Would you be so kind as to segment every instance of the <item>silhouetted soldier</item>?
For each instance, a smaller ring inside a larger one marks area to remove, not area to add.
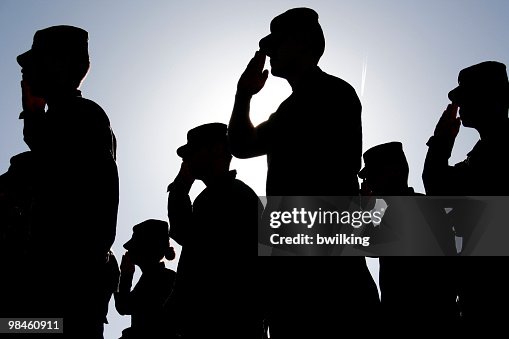
[[[447,195],[454,196],[469,195],[486,196],[509,195],[509,168],[504,158],[509,149],[509,121],[508,117],[509,99],[509,86],[505,64],[489,61],[463,69],[458,76],[459,86],[449,92],[449,99],[453,102],[447,108],[438,122],[433,135],[427,143],[429,147],[423,173],[423,181],[428,195]],[[459,260],[461,275],[461,289],[459,299],[463,318],[467,327],[485,330],[502,328],[509,313],[509,281],[504,268],[507,264],[507,259],[492,257],[488,258],[470,257]],[[480,135],[480,139],[465,160],[453,166],[449,166],[448,162],[461,124],[466,127],[477,129]],[[466,226],[458,224],[454,227],[460,234],[464,233],[464,247],[468,245],[470,230],[461,229]],[[459,117],[455,116],[459,106]]]
[[[228,169],[232,158],[227,141],[227,125],[219,123],[210,123],[191,129],[187,135],[187,144],[178,148],[177,153],[183,160],[181,168],[173,183],[169,185],[168,210],[171,237],[183,246],[174,293],[170,299],[171,307],[177,309],[178,315],[172,315],[171,321],[177,321],[180,333],[186,338],[204,338],[209,337],[234,338],[251,337],[260,330],[255,327],[258,308],[256,302],[256,271],[254,263],[255,240],[261,206],[261,202],[251,188],[236,178],[236,171]],[[195,179],[202,180],[206,187],[191,204],[189,192]]]
[[[32,173],[34,194],[31,218],[31,254],[34,258],[33,280],[38,282],[33,287],[33,316],[64,317],[66,334],[73,337],[102,338],[104,291],[103,280],[90,278],[102,273],[107,263],[108,253],[115,237],[118,200],[118,177],[115,159],[115,139],[107,116],[99,105],[82,97],[78,89],[89,68],[88,33],[80,28],[69,26],[54,26],[36,32],[31,49],[16,58],[22,69],[22,95],[23,111],[20,118],[24,119],[24,138],[31,150],[33,161]]]
[[[166,325],[163,316],[163,307],[173,288],[175,276],[175,272],[166,268],[162,259],[173,260],[176,254],[169,243],[169,231],[167,222],[152,219],[143,222],[133,227],[133,237],[123,246],[127,251],[122,258],[121,267],[121,277],[118,291],[115,295],[115,305],[118,312],[122,315],[131,315],[131,327],[122,332],[122,339],[151,338],[166,338],[164,329]],[[138,265],[143,272],[135,287],[131,290],[132,282],[135,269],[134,265]]]
[[[267,154],[268,166],[266,192],[268,196],[352,196],[358,194],[357,172],[360,168],[362,149],[361,104],[354,89],[345,81],[325,73],[317,66],[325,47],[325,39],[315,11],[308,8],[293,8],[273,19],[270,26],[271,33],[259,42],[260,50],[256,52],[239,80],[229,127],[229,134],[233,156],[240,158],[248,158]],[[265,258],[264,269],[271,271],[262,274],[270,284],[268,300],[274,300],[267,304],[272,313],[269,326],[272,338],[312,336],[316,338],[324,336],[329,338],[342,332],[341,324],[347,323],[354,324],[361,312],[369,319],[369,313],[376,311],[378,297],[375,285],[370,275],[363,257],[351,257],[328,261],[327,267],[311,264],[307,260],[287,261],[282,258]],[[266,121],[254,128],[249,115],[251,98],[263,88],[268,75],[268,70],[263,70],[266,56],[270,57],[271,73],[288,81],[293,92]]]
[[[271,23],[271,33],[260,41],[260,51],[257,51],[239,80],[235,99],[235,103],[229,126],[229,133],[233,155],[239,158],[248,158],[263,155],[268,156],[267,195],[310,195],[356,195],[358,190],[357,173],[360,168],[360,162],[362,151],[361,104],[354,90],[347,82],[323,72],[317,65],[325,47],[325,40],[315,11],[305,8],[294,8],[274,18]],[[263,70],[266,55],[270,58],[271,74],[288,80],[293,92],[269,119],[255,128],[252,124],[249,115],[250,99],[262,89],[268,76],[268,70]]]
[[[358,174],[364,180],[361,191],[364,196],[380,197],[388,204],[381,223],[371,238],[372,245],[377,238],[396,248],[388,250],[388,256],[384,252],[379,258],[380,265],[379,280],[381,292],[381,307],[384,332],[399,337],[411,334],[407,331],[410,327],[424,331],[450,330],[455,326],[459,316],[456,305],[457,291],[456,291],[453,258],[443,257],[426,257],[435,253],[431,248],[434,239],[439,243],[443,255],[455,256],[456,252],[454,245],[454,235],[446,217],[445,211],[432,201],[422,199],[406,202],[399,200],[397,196],[422,196],[408,186],[409,167],[400,142],[390,142],[370,148],[363,154],[365,166]],[[427,220],[431,221],[429,225],[432,241],[426,237],[426,230],[419,229],[420,225],[417,219],[424,216],[415,213],[408,218],[403,211],[413,204],[420,204]],[[429,245],[430,249],[425,248]]]

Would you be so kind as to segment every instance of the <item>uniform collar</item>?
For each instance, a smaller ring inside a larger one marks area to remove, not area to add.
[[[230,170],[223,175],[217,178],[208,184],[207,188],[213,189],[217,188],[221,188],[233,181],[236,178],[237,172],[236,170]]]

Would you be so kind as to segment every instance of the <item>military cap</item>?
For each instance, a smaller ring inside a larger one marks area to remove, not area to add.
[[[227,125],[220,123],[211,123],[207,124],[201,125],[190,130],[187,134],[187,143],[177,149],[177,154],[183,158],[190,154],[193,151],[200,147],[210,144],[214,142],[227,142]]]
[[[375,146],[366,151],[363,156],[365,167],[359,172],[358,176],[364,180],[369,174],[369,172],[385,166],[390,166],[399,165],[404,168],[408,169],[408,165],[406,157],[403,150],[402,143],[400,142],[390,142]]]
[[[313,9],[301,7],[302,8],[293,8],[277,16],[271,21],[270,28],[271,33],[260,40],[259,45],[261,51],[267,54],[267,52],[272,50],[283,40],[289,36],[298,36],[304,34],[311,34],[314,49],[316,54],[320,56],[323,54],[325,43],[323,32],[318,20],[319,16]]]
[[[133,227],[133,234],[130,240],[123,245],[126,250],[130,250],[133,248],[144,249],[154,247],[163,247],[168,245],[169,241],[169,227],[167,222],[160,220],[150,219],[138,224]]]
[[[34,62],[36,60],[43,57],[50,57],[63,58],[76,61],[81,63],[89,61],[88,46],[88,32],[78,27],[61,25],[59,26],[54,26],[43,29],[36,32],[33,39],[33,43],[31,49],[22,54],[17,57],[18,64],[23,67]]]
[[[509,103],[509,84],[506,69],[506,65],[502,63],[494,61],[486,61],[461,70],[458,77],[458,86],[449,92],[448,97],[454,103],[461,104],[466,98],[473,97],[481,97],[490,100],[501,100]]]

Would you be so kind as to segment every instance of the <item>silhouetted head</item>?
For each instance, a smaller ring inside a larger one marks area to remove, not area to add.
[[[22,67],[23,79],[29,84],[34,95],[45,97],[59,91],[66,91],[77,89],[88,71],[90,64],[88,50],[88,33],[83,29],[71,26],[54,26],[40,30],[35,33],[31,49],[17,57],[18,64]]]
[[[503,63],[492,61],[488,61],[471,66],[460,71],[458,78],[459,86],[449,92],[449,99],[460,108],[459,113],[462,123],[466,127],[472,127],[476,128],[491,123],[497,123],[502,119],[507,119],[509,104],[509,85],[506,67]]]
[[[366,184],[373,193],[379,195],[396,195],[408,187],[408,181],[409,169],[406,157],[400,142],[391,142],[375,146],[366,151],[363,156],[365,167],[357,174],[360,178],[365,180]]]
[[[187,143],[177,149],[177,154],[186,161],[192,174],[196,178],[201,180],[218,172],[227,171],[232,157],[228,144],[227,131],[227,125],[220,123],[209,123],[197,127],[190,130],[187,134]]]
[[[169,230],[168,223],[165,221],[150,219],[133,226],[133,234],[130,240],[122,246],[128,251],[132,261],[139,266],[150,265],[160,262],[163,257],[165,257],[169,260],[172,260],[175,256],[174,250],[169,244]]]
[[[325,41],[323,32],[318,20],[318,15],[314,10],[307,8],[293,8],[279,15],[272,20],[270,26],[270,34],[259,41],[260,51],[270,57],[271,71],[273,75],[285,78],[290,75],[312,66],[316,66],[325,49]]]

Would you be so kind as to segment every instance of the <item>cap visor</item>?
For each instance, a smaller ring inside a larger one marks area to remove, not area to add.
[[[33,54],[31,50],[28,51],[18,56],[17,57],[16,59],[18,63],[21,67],[23,67],[32,61],[32,54]]]
[[[187,144],[178,148],[176,152],[179,157],[184,158],[189,152],[189,145]]]
[[[133,243],[131,238],[129,241],[128,241],[123,245],[124,249],[129,250],[133,247]]]
[[[265,54],[270,50],[272,45],[273,45],[273,39],[274,41],[272,34],[270,34],[260,40],[259,43],[259,47],[261,51]]]
[[[461,90],[459,86],[455,88],[448,93],[448,98],[453,102],[458,102],[461,96]]]
[[[367,169],[365,166],[363,169],[362,168],[360,172],[359,170],[358,176],[359,178],[364,179],[366,178],[367,174]]]

